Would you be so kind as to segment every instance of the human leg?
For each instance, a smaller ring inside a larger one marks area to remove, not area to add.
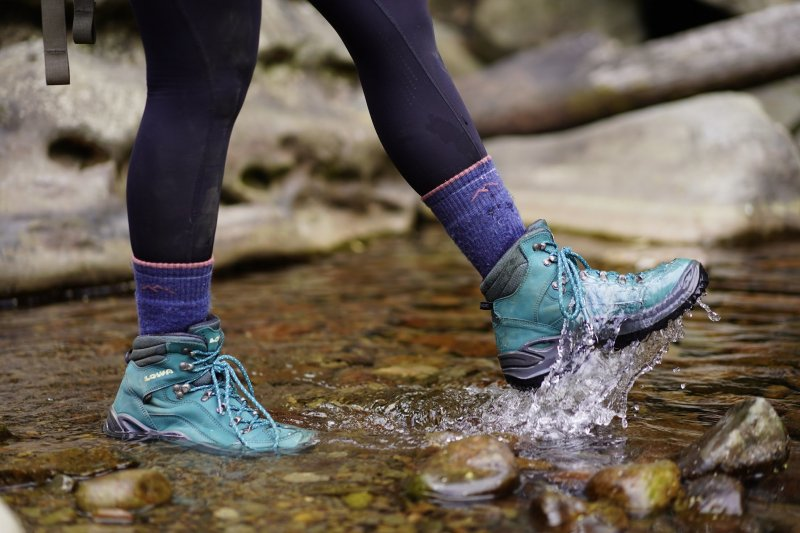
[[[243,455],[256,453],[297,451],[314,444],[314,432],[280,424],[259,404],[242,363],[220,351],[225,338],[218,319],[210,314],[211,257],[226,153],[231,130],[245,96],[255,66],[261,8],[259,0],[167,0],[160,2],[131,0],[146,50],[148,99],[132,155],[128,183],[128,211],[141,333],[126,356],[127,370],[103,429],[109,436],[129,440],[169,440],[205,451]]]
[[[339,34],[354,60],[377,133],[388,154],[402,175],[431,208],[450,236],[483,277],[500,257],[524,233],[524,226],[512,199],[485,148],[467,110],[438,53],[426,0],[310,0]]]
[[[338,32],[354,59],[378,136],[396,167],[444,225],[447,232],[484,278],[482,289],[492,314],[502,369],[509,382],[521,387],[538,387],[556,359],[558,340],[565,320],[594,320],[600,308],[619,326],[619,331],[598,331],[597,343],[607,343],[606,335],[616,336],[616,347],[623,346],[665,326],[667,321],[691,307],[707,285],[707,276],[697,261],[677,260],[646,272],[624,275],[593,270],[577,254],[557,246],[546,223],[539,221],[525,230],[512,200],[486,151],[464,105],[437,52],[426,0],[310,0]]]

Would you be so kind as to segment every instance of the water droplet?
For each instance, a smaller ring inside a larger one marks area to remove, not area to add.
[[[681,369],[679,368],[681,367],[676,367],[672,369],[673,373],[679,373]]]
[[[697,304],[706,311],[708,318],[713,322],[718,322],[721,318],[719,314],[715,312],[706,304],[702,300],[698,299]]]
[[[682,383],[681,382],[680,387],[682,390],[686,388],[686,384],[684,383]]]
[[[636,412],[637,412],[641,409],[640,408],[638,404],[634,404],[633,406],[633,410]]]

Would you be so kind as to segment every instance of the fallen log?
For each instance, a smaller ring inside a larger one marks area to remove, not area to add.
[[[645,43],[636,47],[622,47],[612,40],[592,34],[562,38],[546,48],[524,51],[459,81],[458,86],[480,132],[486,136],[515,133],[529,133],[558,130],[622,112],[709,91],[743,88],[800,72],[800,41],[797,30],[800,26],[800,4],[788,4]]]

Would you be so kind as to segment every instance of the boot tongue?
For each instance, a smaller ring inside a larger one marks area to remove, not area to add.
[[[525,232],[526,235],[530,234],[534,234],[542,232],[546,232],[548,238],[546,240],[553,242],[554,238],[552,233],[549,227],[544,219],[538,219],[529,226],[528,227]]]
[[[210,315],[207,320],[189,327],[188,333],[201,337],[205,342],[207,352],[212,352],[221,347],[224,341],[224,333],[222,332],[220,319],[214,315]],[[207,372],[192,383],[196,386],[211,384],[212,380],[210,372]]]
[[[188,329],[188,333],[201,337],[207,345],[207,351],[211,352],[214,351],[222,345],[224,341],[224,334],[221,329],[220,319],[212,315],[205,321],[194,325]]]

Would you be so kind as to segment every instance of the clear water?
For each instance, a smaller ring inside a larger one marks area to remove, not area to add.
[[[589,475],[603,465],[670,457],[699,436],[735,402],[755,394],[771,400],[794,440],[787,470],[748,485],[747,515],[726,530],[790,531],[800,516],[800,468],[796,462],[800,423],[800,243],[793,241],[736,249],[663,251],[664,257],[701,255],[709,268],[712,285],[704,301],[723,317],[719,322],[702,305],[658,335],[611,355],[571,340],[554,376],[534,395],[505,387],[494,354],[488,314],[478,309],[478,277],[438,230],[426,230],[416,237],[367,243],[362,254],[342,253],[280,269],[217,277],[214,305],[226,329],[226,349],[246,364],[260,398],[277,419],[316,428],[324,440],[307,454],[244,461],[206,455],[161,444],[120,443],[103,437],[98,430],[124,371],[122,357],[137,329],[131,295],[82,299],[0,312],[3,375],[0,391],[0,420],[17,438],[0,442],[0,494],[32,529],[86,529],[93,521],[76,510],[73,496],[47,485],[11,486],[9,472],[30,480],[62,450],[78,450],[86,461],[70,468],[87,476],[130,460],[162,470],[174,485],[173,503],[135,515],[132,529],[260,531],[269,528],[304,531],[401,530],[533,530],[526,510],[531,486],[544,481],[578,494]],[[484,431],[505,434],[522,460],[521,487],[508,498],[455,508],[408,500],[404,487],[432,444]],[[599,267],[627,271],[629,266],[607,262],[609,243],[588,241],[570,244]],[[634,522],[634,529],[689,530],[680,517],[670,514]],[[347,495],[367,492],[371,498],[366,508],[351,508]],[[642,248],[641,255],[654,256],[658,251]]]

